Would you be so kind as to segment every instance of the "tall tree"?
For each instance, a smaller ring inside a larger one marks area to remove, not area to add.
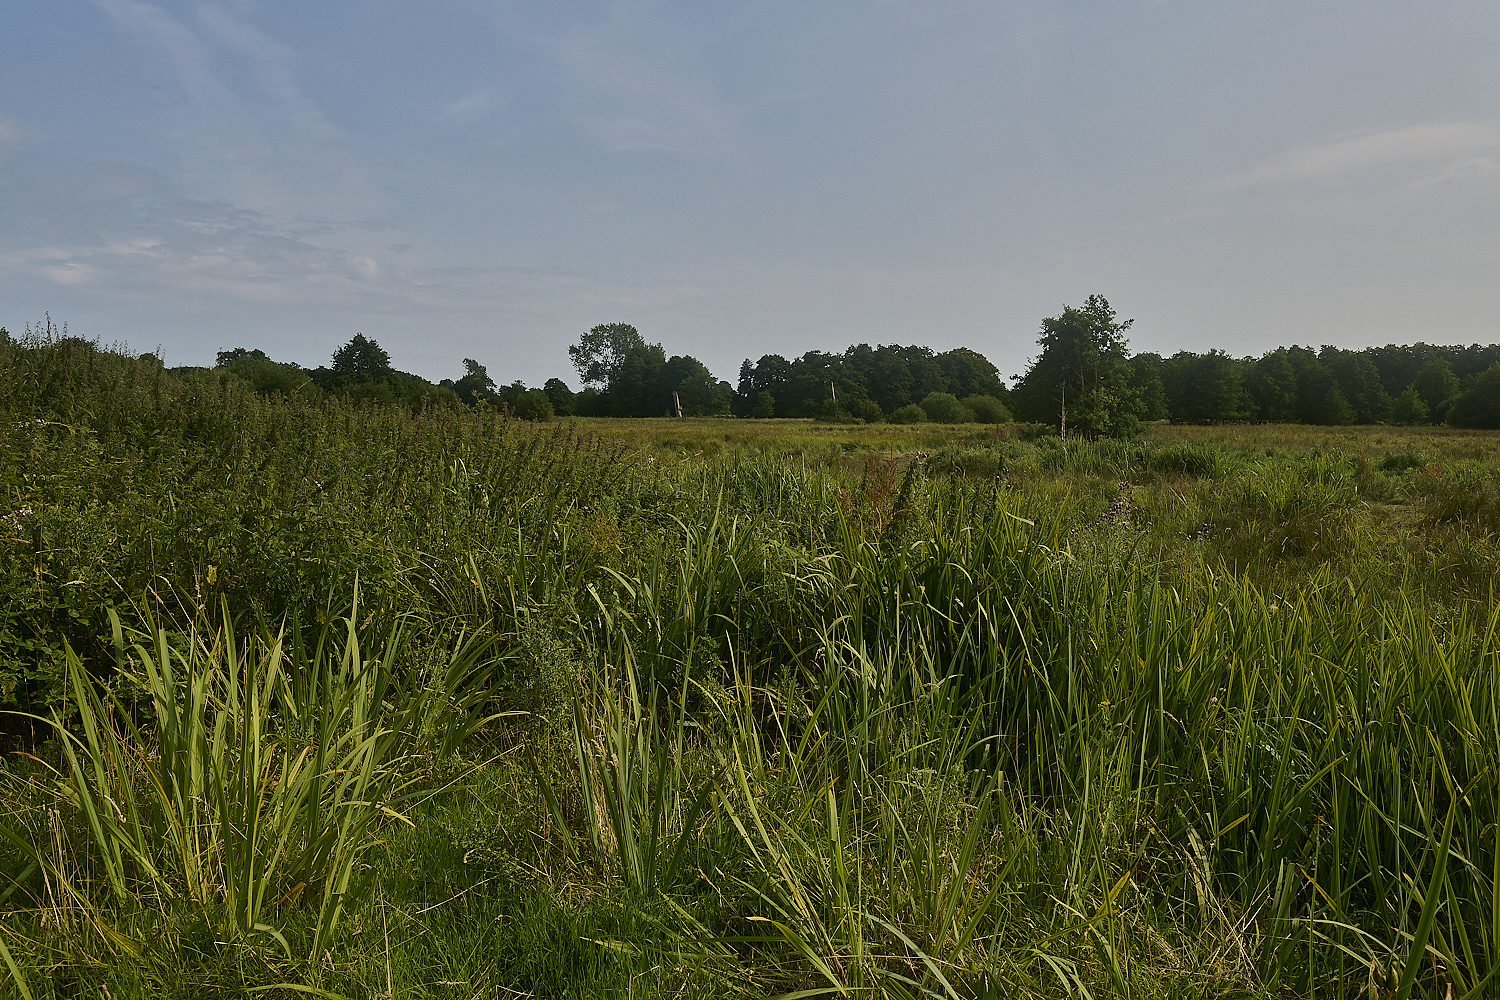
[[[1292,422],[1298,419],[1298,398],[1297,375],[1285,347],[1265,354],[1253,364],[1247,377],[1246,386],[1252,401],[1255,419],[1265,422]]]
[[[728,383],[717,380],[704,364],[692,356],[673,356],[666,364],[663,370],[663,380],[670,388],[668,392],[677,391],[684,416],[702,416],[728,414],[730,410],[733,392]]]
[[[1200,423],[1234,422],[1246,419],[1251,415],[1250,401],[1244,389],[1242,363],[1216,348],[1202,355],[1181,351],[1166,362],[1163,378],[1173,422]]]
[[[496,387],[494,381],[488,374],[485,366],[472,359],[467,358],[463,360],[467,373],[453,384],[453,389],[462,401],[472,405],[494,395]]]
[[[1449,360],[1444,357],[1436,357],[1425,363],[1418,371],[1412,383],[1431,413],[1435,416],[1439,415],[1447,403],[1459,392],[1461,384]]]
[[[1058,424],[1065,400],[1068,427],[1088,437],[1125,436],[1138,432],[1144,406],[1137,391],[1131,387],[1132,372],[1124,333],[1134,321],[1119,321],[1106,298],[1092,294],[1082,308],[1065,307],[1060,316],[1044,319],[1038,344],[1043,348],[1012,395],[1023,418],[1042,423]]]
[[[602,391],[604,408],[612,416],[664,416],[669,405],[670,391],[662,388],[662,371],[667,359],[660,344],[648,344],[633,325],[622,323],[598,324],[567,350],[584,386],[596,386]]]
[[[1452,400],[1447,410],[1447,421],[1454,426],[1463,427],[1493,429],[1500,428],[1500,361],[1499,360],[1474,379],[1470,387]]]
[[[1320,354],[1319,358],[1355,412],[1357,423],[1375,423],[1385,421],[1390,415],[1391,402],[1369,353],[1352,351],[1325,345]]]
[[[392,374],[389,354],[373,340],[365,337],[362,333],[356,333],[353,338],[333,353],[331,369],[334,374],[345,379],[358,380],[380,380]]]
[[[1158,353],[1144,352],[1130,358],[1132,372],[1130,385],[1141,402],[1141,419],[1151,421],[1167,419],[1171,416],[1162,374],[1166,362]]]

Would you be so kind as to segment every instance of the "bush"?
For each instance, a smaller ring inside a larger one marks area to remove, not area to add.
[[[1392,408],[1391,417],[1392,422],[1399,425],[1426,424],[1430,419],[1430,410],[1417,391],[1415,386],[1409,385],[1396,399]]]
[[[935,392],[927,395],[919,405],[929,420],[939,423],[952,424],[973,422],[975,415],[952,394]]]
[[[1013,416],[1003,402],[991,395],[972,395],[962,399],[962,405],[970,411],[975,422],[986,424],[999,424],[1013,422]]]
[[[552,403],[543,389],[532,388],[524,391],[518,398],[515,405],[515,415],[523,420],[544,422],[552,419],[554,415]]]
[[[756,396],[750,412],[750,417],[758,419],[765,419],[773,417],[775,412],[775,401],[773,395],[767,390],[761,390]]]
[[[897,424],[914,424],[928,421],[928,415],[921,407],[915,404],[908,404],[897,409],[888,416],[889,422]]]

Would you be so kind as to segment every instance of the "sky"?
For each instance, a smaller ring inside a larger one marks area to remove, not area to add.
[[[1042,320],[1099,292],[1127,319],[1133,351],[1258,353],[1283,345],[1500,342],[1493,292],[1500,287],[1500,4],[1490,0],[1080,0],[744,2],[409,0],[10,0],[0,32],[0,323],[16,333],[48,314],[75,334],[162,354],[170,365],[212,364],[215,352],[241,346],[314,367],[358,331],[379,341],[397,367],[438,381],[477,358],[499,382],[575,379],[565,348],[596,323],[629,322],[671,354],[691,354],[732,382],[743,359],[892,343],[978,349],[1009,375],[1024,371]]]

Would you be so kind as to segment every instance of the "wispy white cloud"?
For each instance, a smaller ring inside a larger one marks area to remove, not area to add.
[[[1473,179],[1492,175],[1500,171],[1500,162],[1491,157],[1474,157],[1455,162],[1434,173],[1423,176],[1412,182],[1412,186],[1419,189],[1443,187]]]
[[[575,122],[605,147],[613,150],[705,154],[722,153],[732,145],[735,135],[733,116],[717,89],[711,69],[705,62],[702,40],[660,0],[611,0],[591,16],[567,18],[563,23],[538,27],[519,24],[512,11],[487,4],[482,8],[503,33],[524,40],[546,55],[563,74],[558,83]]]
[[[136,0],[92,0],[135,46],[147,71],[158,79],[159,122],[170,147],[179,159],[182,180],[200,192],[289,217],[306,211],[356,213],[366,211],[379,202],[344,139],[326,120],[298,84],[295,52],[251,23],[242,4],[194,0],[183,17],[163,5]]]
[[[499,87],[485,86],[476,89],[441,109],[437,117],[438,122],[447,125],[456,125],[465,124],[478,120],[499,106],[504,99]]]
[[[1500,148],[1500,120],[1433,122],[1363,134],[1285,151],[1269,158],[1248,170],[1224,179],[1224,184],[1247,187],[1327,178],[1385,165],[1448,159]]]

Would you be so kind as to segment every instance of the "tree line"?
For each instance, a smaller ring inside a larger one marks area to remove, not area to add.
[[[1129,354],[1124,334],[1132,321],[1120,321],[1106,299],[1095,294],[1081,308],[1065,307],[1061,315],[1045,319],[1038,344],[1043,348],[1012,392],[1012,404],[1020,419],[1070,426],[1086,436],[1118,436],[1133,433],[1143,422],[1161,420],[1183,423],[1287,422],[1326,425],[1390,423],[1500,428],[1500,346],[1387,345],[1357,351],[1335,347],[1281,347],[1257,357],[1235,357],[1216,349],[1203,354],[1184,351],[1165,358],[1156,353]]]
[[[939,353],[922,346],[854,344],[839,354],[812,350],[792,360],[774,354],[743,362],[737,386],[720,379],[690,354],[668,356],[661,344],[650,343],[629,323],[598,324],[567,349],[581,385],[576,392],[559,377],[532,388],[519,381],[500,386],[476,359],[463,359],[464,373],[436,383],[395,369],[386,350],[359,333],[333,353],[329,365],[307,370],[244,347],[218,353],[216,364],[266,392],[325,391],[386,403],[486,405],[537,421],[559,416],[687,416],[786,417],[868,422],[1035,422],[1089,437],[1128,436],[1152,420],[1185,423],[1290,422],[1327,425],[1385,423],[1500,428],[1500,346],[1389,345],[1358,350],[1285,346],[1256,357],[1235,357],[1223,351],[1131,354],[1125,334],[1133,322],[1119,319],[1103,295],[1042,321],[1037,355],[1011,385],[985,356],[967,347]]]

